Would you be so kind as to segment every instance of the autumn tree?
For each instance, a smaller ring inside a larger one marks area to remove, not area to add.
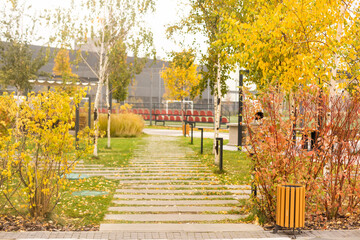
[[[0,3],[2,18],[0,22],[0,70],[0,81],[5,85],[11,85],[16,87],[19,95],[31,88],[29,81],[38,77],[40,68],[47,62],[47,59],[44,50],[36,53],[29,47],[30,38],[36,37],[36,28],[38,21],[34,16],[30,15],[26,11],[31,6],[19,0],[13,0]]]
[[[184,100],[188,97],[192,99],[198,95],[199,91],[195,88],[199,83],[201,79],[201,75],[197,71],[197,66],[194,61],[195,61],[195,56],[192,50],[184,50],[181,52],[173,52],[170,54],[172,58],[170,62],[168,67],[164,67],[161,76],[164,80],[166,90],[165,94],[166,98],[174,100],[181,100],[181,112],[182,116],[181,120],[183,124],[184,116]]]
[[[146,63],[147,59],[138,57],[138,52],[143,42],[136,41],[132,46],[128,46],[128,44],[124,43],[122,39],[119,39],[114,45],[111,49],[109,53],[109,65],[108,69],[109,75],[105,83],[106,87],[107,103],[108,112],[107,137],[108,137],[107,146],[109,149],[111,146],[111,139],[110,134],[111,118],[110,93],[112,94],[112,98],[116,99],[118,101],[123,101],[127,98],[128,92],[128,87],[134,79],[136,74],[140,74]],[[128,54],[129,50],[135,53],[132,61],[128,61]],[[150,37],[145,34],[145,38]]]
[[[119,42],[125,44],[126,55],[132,54],[137,58],[141,53],[145,58],[152,53],[149,49],[152,45],[152,35],[147,29],[143,27],[143,21],[144,17],[148,12],[153,10],[153,0],[110,0],[100,1],[84,0],[76,2],[70,9],[64,10],[59,10],[56,18],[53,18],[52,25],[57,26],[62,29],[61,33],[57,37],[59,41],[70,41],[76,39],[78,55],[98,79],[97,89],[94,104],[94,121],[95,139],[94,156],[98,156],[98,150],[97,145],[99,133],[99,110],[100,95],[104,85],[107,89],[107,99],[110,92],[109,87],[109,78],[114,67],[115,62],[110,62],[110,55]],[[98,58],[98,64],[95,68],[82,50],[94,52]],[[74,14],[73,9],[80,10],[81,14]],[[108,104],[108,118],[110,119],[111,111]],[[79,16],[79,19],[74,19],[74,16]]]
[[[69,81],[70,81],[77,78],[79,76],[78,75],[72,72],[72,70],[70,62],[69,50],[65,49],[60,49],[57,53],[55,58],[54,61],[53,73],[54,75],[61,76],[64,82]]]
[[[348,53],[349,47],[355,41],[347,41],[350,28],[354,26],[353,23],[356,16],[350,13],[354,8],[353,1],[334,1],[330,2],[321,0],[312,1],[308,0],[304,1],[291,0],[281,1],[271,1],[255,0],[250,2],[244,7],[248,9],[245,19],[238,14],[243,9],[240,3],[235,3],[235,9],[239,9],[237,14],[221,13],[224,23],[224,27],[226,34],[222,34],[220,42],[229,44],[234,49],[229,56],[228,60],[233,63],[237,63],[241,66],[249,70],[249,80],[256,83],[259,88],[268,88],[271,84],[287,92],[293,91],[302,86],[313,84],[324,86],[333,96],[339,79],[338,72],[347,70],[345,57]]]
[[[188,16],[183,19],[177,24],[168,28],[168,32],[170,36],[178,32],[185,34],[193,34],[200,33],[206,36],[207,53],[201,55],[200,62],[202,69],[201,73],[203,76],[197,88],[201,91],[205,90],[209,85],[214,95],[214,109],[215,115],[213,151],[215,155],[215,163],[219,165],[219,157],[215,149],[216,143],[216,139],[219,135],[222,100],[228,89],[226,84],[226,80],[229,79],[230,70],[232,70],[234,65],[232,65],[227,61],[228,53],[231,49],[227,43],[223,44],[219,44],[220,36],[224,33],[223,22],[221,15],[222,12],[233,12],[232,5],[234,0],[227,1],[223,0],[191,0],[190,3],[191,10]]]

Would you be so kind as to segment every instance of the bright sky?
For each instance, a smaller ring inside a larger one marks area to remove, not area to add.
[[[186,4],[188,3],[188,0],[155,0],[156,4],[156,12],[146,17],[146,23],[153,33],[154,43],[157,53],[158,59],[162,59],[167,60],[167,54],[171,51],[177,51],[181,50],[180,46],[175,44],[173,41],[166,38],[166,33],[167,26],[178,22],[182,17],[187,15],[189,8]],[[36,11],[40,12],[44,9],[52,9],[63,6],[65,7],[70,5],[71,0],[31,0],[31,4]],[[188,36],[185,38],[181,36],[177,36],[177,41],[180,41],[190,46],[191,46],[194,41],[196,44],[195,49],[198,51],[206,52],[205,36],[197,35],[195,36]],[[231,90],[237,90],[238,74],[236,73],[231,74],[232,79],[227,82]],[[47,35],[46,31],[42,34]]]
[[[166,38],[166,29],[168,25],[173,24],[179,21],[182,16],[186,15],[189,10],[189,8],[185,5],[189,2],[186,0],[155,0],[156,4],[156,12],[147,16],[145,20],[148,27],[152,30],[154,39],[154,44],[157,52],[157,56],[161,59],[166,59],[168,52],[173,51],[180,51],[180,46],[176,45],[173,41]],[[66,7],[70,5],[71,0],[63,0],[59,1],[55,0],[32,0],[31,3],[34,9],[38,12],[40,12],[44,9],[52,9],[63,6]],[[201,51],[206,51],[205,44],[204,45],[205,37],[198,35],[195,37],[188,37],[184,40],[180,35],[177,39],[182,41],[190,45],[194,41],[198,43],[196,49],[201,49]],[[46,35],[46,32],[43,33]]]

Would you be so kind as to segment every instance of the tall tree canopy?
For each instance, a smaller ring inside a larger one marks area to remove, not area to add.
[[[256,83],[259,88],[266,88],[270,85],[275,85],[286,91],[294,90],[298,87],[310,84],[318,84],[329,87],[328,89],[334,92],[335,86],[340,77],[338,73],[344,71],[352,72],[349,67],[347,58],[355,59],[353,46],[358,44],[353,36],[355,30],[359,15],[354,1],[344,1],[336,0],[331,2],[324,0],[292,0],[276,1],[252,0],[245,6],[247,14],[245,20],[238,14],[221,14],[224,21],[224,30],[227,34],[223,34],[219,42],[228,44],[231,48],[235,49],[229,57],[231,62],[235,62],[249,70],[249,80]],[[237,9],[242,9],[238,2]]]
[[[34,52],[29,45],[30,38],[35,37],[36,27],[39,21],[33,16],[28,15],[25,10],[31,6],[17,0],[1,2],[1,10],[2,18],[0,22],[0,80],[3,84],[15,86],[18,90],[19,94],[31,88],[29,80],[38,78],[40,67],[46,64],[47,60],[46,54],[42,51],[38,52]],[[24,23],[27,19],[28,21]]]
[[[107,100],[111,90],[108,86],[113,85],[118,91],[120,99],[124,96],[124,89],[126,89],[131,77],[140,63],[139,55],[143,55],[144,59],[152,53],[151,49],[152,45],[152,34],[144,26],[144,17],[148,12],[153,10],[153,0],[82,0],[73,3],[70,9],[60,9],[56,12],[57,17],[51,19],[52,26],[56,26],[60,29],[59,33],[54,38],[63,45],[76,39],[78,54],[93,73],[99,80],[94,105],[94,117],[95,139],[94,156],[97,156],[97,141],[99,133],[98,118],[99,112],[100,92],[105,85],[107,89]],[[86,56],[81,50],[91,51],[97,54],[99,62],[97,67],[92,66]],[[131,53],[134,55],[135,63],[128,63],[122,59]],[[110,130],[110,105],[107,101],[108,109],[108,127]],[[108,147],[110,147],[110,134],[108,134]],[[118,73],[122,70],[128,70],[125,72]],[[120,56],[120,59],[115,58],[116,55]],[[78,19],[73,18],[78,15]],[[77,10],[77,14],[73,13]],[[80,9],[81,14],[78,14]]]

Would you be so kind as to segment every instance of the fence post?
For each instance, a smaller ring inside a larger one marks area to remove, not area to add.
[[[187,123],[188,122],[184,121],[184,137],[186,137],[186,127]]]
[[[91,111],[91,96],[92,95],[88,94],[88,100],[89,104],[88,109],[88,126],[91,130],[91,116],[92,112]]]
[[[191,144],[193,144],[193,123],[190,123],[191,127]]]
[[[219,170],[222,171],[223,169],[223,138],[216,138],[217,146],[217,152],[218,150],[219,144],[220,146],[220,155]],[[220,144],[217,143],[220,142]]]
[[[198,128],[201,132],[201,154],[203,154],[203,128]]]
[[[75,126],[75,145],[77,149],[78,147],[78,142],[79,138],[78,140],[79,124],[79,104],[76,104],[76,111]]]
[[[150,126],[152,126],[152,115],[153,105],[151,101],[150,106]]]

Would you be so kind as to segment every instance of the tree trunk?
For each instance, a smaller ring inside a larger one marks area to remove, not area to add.
[[[336,84],[337,72],[339,68],[339,64],[340,58],[339,60],[339,55],[336,51],[334,58],[334,66],[332,69],[332,77],[330,81],[330,91],[329,95],[330,107],[331,109],[331,101],[336,95]],[[343,25],[342,20],[343,20],[346,9],[345,5],[342,5],[341,9],[340,10],[340,19],[337,28],[336,41],[339,43],[341,40],[341,36],[343,33]]]
[[[214,161],[216,165],[219,165],[220,161],[218,152],[216,150],[216,140],[219,136],[220,121],[221,111],[221,99],[222,97],[220,79],[221,81],[221,70],[220,57],[220,53],[218,56],[217,70],[216,85],[216,86],[214,102],[214,108],[215,112],[214,117],[215,117],[214,122],[214,133],[213,152],[215,157],[215,161]]]
[[[105,45],[104,47],[105,35],[104,29],[103,27],[102,34],[102,38],[99,57],[100,57],[99,62],[99,79],[98,86],[95,99],[94,102],[94,149],[93,154],[96,158],[98,155],[98,147],[99,127],[99,113],[98,109],[99,107],[100,93],[102,89],[106,75],[105,77],[108,61],[108,59],[105,53]]]
[[[19,89],[18,88],[16,96],[17,98],[16,104],[17,104],[18,109],[16,113],[15,126],[15,141],[18,142],[18,139],[20,135],[19,117],[20,117],[20,96],[21,94]]]
[[[111,106],[110,102],[111,100],[109,96],[109,80],[107,75],[106,80],[106,100],[108,112],[107,117],[107,148],[111,149],[111,138],[110,134],[111,114],[111,110],[110,106]]]
[[[184,107],[184,103],[182,98],[181,101],[181,121],[182,125],[181,123],[183,130],[184,128],[185,133],[184,131],[184,136],[186,136],[186,129],[184,127],[184,112],[183,111]]]

